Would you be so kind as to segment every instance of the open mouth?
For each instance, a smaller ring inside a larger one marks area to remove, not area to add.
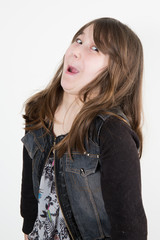
[[[78,69],[76,69],[76,68],[72,66],[68,66],[67,71],[68,72],[74,74],[79,73]]]

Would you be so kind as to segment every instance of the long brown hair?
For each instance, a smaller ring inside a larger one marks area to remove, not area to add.
[[[138,37],[130,28],[119,21],[111,18],[101,18],[92,21],[83,26],[74,36],[72,42],[89,26],[93,24],[93,36],[95,44],[102,53],[109,55],[109,61],[108,65],[93,81],[88,84],[78,93],[81,100],[84,103],[82,108],[76,117],[69,132],[63,140],[56,146],[59,156],[62,156],[68,149],[69,153],[74,148],[84,153],[84,140],[87,135],[90,125],[97,114],[105,114],[112,108],[120,106],[122,110],[129,120],[131,127],[138,135],[140,142],[140,147],[139,151],[141,157],[142,149],[142,131],[141,127],[142,107],[142,84],[143,62],[143,50],[142,45]],[[43,127],[48,131],[53,122],[55,112],[62,100],[63,94],[63,90],[60,83],[63,67],[63,60],[52,81],[46,88],[33,96],[26,102],[25,109],[25,113],[24,117],[26,121],[26,130],[31,130]],[[99,94],[93,98],[86,100],[89,95],[96,89],[100,89]],[[46,123],[49,123],[48,128],[46,127]]]

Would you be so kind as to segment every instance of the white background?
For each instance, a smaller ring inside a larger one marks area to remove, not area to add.
[[[160,215],[160,153],[160,139],[159,141],[160,127],[159,123],[160,115],[159,111],[160,95],[160,78],[159,74],[160,64],[160,23],[158,1],[136,0],[132,1],[126,0],[114,0],[110,1],[104,0],[82,0],[78,1],[72,0],[16,0],[12,1],[6,0],[0,0],[0,109],[0,155],[1,153],[0,176],[0,239],[14,239],[12,240],[24,239],[21,230],[22,221],[19,211],[21,179],[22,161],[22,144],[20,140],[24,133],[22,116],[21,118],[23,103],[27,98],[37,91],[45,87],[47,83],[51,80],[74,34],[82,25],[91,20],[96,18],[109,16],[118,19],[129,26],[137,33],[141,40],[144,48],[145,63],[143,97],[145,120],[143,129],[144,135],[144,149],[143,156],[141,160],[142,188],[143,201],[148,221],[148,240],[156,240],[160,239],[159,223]]]

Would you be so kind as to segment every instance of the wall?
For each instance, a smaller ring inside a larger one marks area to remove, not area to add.
[[[23,121],[21,117],[23,104],[25,100],[35,92],[43,88],[51,79],[67,48],[74,33],[85,23],[93,19],[105,16],[116,18],[127,24],[137,33],[141,40],[144,48],[145,65],[144,74],[144,86],[143,91],[145,120],[143,129],[144,135],[144,149],[143,156],[141,160],[142,184],[142,192],[144,205],[148,219],[149,233],[148,240],[160,239],[159,225],[158,225],[160,214],[160,196],[159,189],[160,175],[159,138],[160,128],[159,121],[160,115],[159,111],[160,95],[159,59],[160,53],[160,20],[159,15],[158,0],[147,1],[141,0],[129,1],[125,0],[117,1],[98,0],[78,1],[70,0],[66,1],[42,0],[16,0],[12,1],[6,0],[0,0],[0,88],[0,111],[1,115],[0,134],[1,157],[0,180],[1,197],[0,202],[1,224],[0,239],[23,239],[23,235],[21,231],[22,220],[19,213],[19,208],[22,162],[22,144],[20,140],[24,133],[23,128]]]

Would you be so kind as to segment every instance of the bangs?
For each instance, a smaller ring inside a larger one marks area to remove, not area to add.
[[[121,26],[122,24],[118,21],[114,19],[110,18],[101,18],[92,21],[84,25],[74,36],[72,40],[72,44],[74,42],[79,35],[83,34],[84,30],[91,25],[93,25],[93,39],[97,47],[103,54],[107,54],[111,56],[109,57],[112,57],[119,52],[119,49],[122,43],[120,39],[123,37]],[[123,25],[123,29],[125,27],[124,23]]]
[[[126,47],[126,42],[127,34],[124,32],[129,32],[126,27],[127,26],[114,19],[108,18],[102,19],[104,18],[100,19],[96,20],[98,21],[93,22],[93,35],[94,41],[99,50],[104,54],[108,54],[113,60],[117,62],[118,60],[120,63],[121,58],[120,55],[121,57],[120,51],[125,51]]]
[[[110,37],[109,28],[106,27],[106,23],[99,22],[95,22],[93,25],[93,38],[96,45],[99,50],[104,54],[109,54],[110,50],[109,52],[110,46],[110,40],[109,42]]]
[[[97,19],[99,20],[94,21],[96,20],[90,22],[82,27],[74,36],[72,40],[72,44],[74,42],[79,35],[83,34],[84,30],[91,25],[93,25],[93,39],[98,49],[104,54],[109,54],[110,44],[109,38],[110,39],[111,39],[109,31],[110,27],[109,27],[108,21],[104,21],[103,19]],[[106,26],[107,24],[108,26]]]

